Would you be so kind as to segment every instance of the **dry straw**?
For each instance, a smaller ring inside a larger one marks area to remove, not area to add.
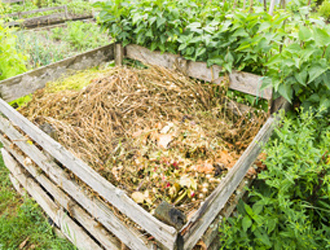
[[[237,116],[225,108],[226,97],[222,95],[223,90],[219,85],[205,84],[190,79],[179,73],[156,67],[141,69],[122,67],[116,67],[98,74],[87,87],[80,90],[62,90],[55,92],[46,89],[36,92],[31,102],[19,111],[41,126],[49,123],[56,131],[56,139],[77,156],[89,164],[107,179],[124,190],[147,209],[152,210],[163,200],[180,206],[183,211],[188,212],[196,208],[203,199],[214,189],[228,169],[233,166],[242,150],[246,148],[265,121],[266,115],[260,112],[258,116]]]

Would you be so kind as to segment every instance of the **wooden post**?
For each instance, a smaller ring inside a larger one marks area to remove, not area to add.
[[[249,11],[251,13],[253,13],[253,0],[250,0],[250,4]]]
[[[123,62],[124,54],[123,48],[121,43],[116,43],[115,46],[115,65],[118,66],[122,66]]]
[[[266,13],[267,11],[267,0],[263,0],[264,10]]]
[[[274,8],[275,6],[275,1],[277,0],[271,0],[270,5],[269,12],[267,12],[271,15],[273,15]]]

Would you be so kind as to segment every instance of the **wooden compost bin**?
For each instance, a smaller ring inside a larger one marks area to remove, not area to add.
[[[8,22],[5,24],[10,27],[15,26],[19,26],[29,28],[44,26],[61,23],[72,20],[78,20],[90,18],[94,16],[91,14],[84,14],[76,15],[68,13],[67,6],[63,4],[63,6],[44,8],[28,11],[23,12],[19,12],[3,15],[5,16],[0,16],[0,18],[11,17],[16,17],[21,20]],[[52,11],[57,10],[61,12],[42,16],[28,18],[24,18],[24,16],[43,12]]]
[[[53,81],[69,71],[86,69],[114,59],[120,65],[124,57],[139,60],[148,64],[180,69],[192,77],[212,82],[220,82],[220,78],[212,78],[219,75],[220,67],[207,68],[206,63],[183,60],[180,56],[166,53],[152,52],[142,47],[135,45],[129,45],[124,49],[118,44],[111,44],[17,76],[0,82],[0,111],[3,115],[0,119],[0,140],[3,145],[2,153],[6,165],[10,172],[10,176],[13,183],[18,190],[24,189],[35,199],[66,237],[80,249],[122,249],[127,248],[136,250],[151,249],[192,249],[200,239],[204,248],[212,249],[217,246],[217,226],[223,216],[229,217],[243,193],[244,187],[248,181],[243,178],[260,153],[262,143],[266,142],[272,133],[275,118],[271,115],[256,136],[237,162],[213,192],[205,200],[196,212],[181,230],[177,230],[157,219],[128,197],[123,190],[116,187],[102,177],[90,167],[71,153],[6,103],[33,92],[37,89],[43,88],[48,81]],[[270,101],[272,95],[270,89],[258,94],[258,85],[261,77],[252,74],[235,71],[229,75],[230,83],[230,88],[254,95],[258,95]],[[92,197],[72,178],[64,168],[69,170],[103,199]],[[142,235],[140,231],[134,226],[129,226],[118,217],[118,212],[113,211],[119,211],[145,231],[147,236]],[[237,104],[232,104],[240,112],[246,112],[250,107]],[[285,102],[281,100],[272,108],[277,109],[283,106]],[[236,192],[234,199],[228,200]],[[116,209],[111,209],[110,204]]]

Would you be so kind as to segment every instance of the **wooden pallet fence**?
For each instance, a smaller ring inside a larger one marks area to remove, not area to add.
[[[39,89],[43,88],[47,82],[56,80],[64,75],[68,74],[73,71],[83,70],[94,67],[106,62],[110,61],[114,59],[114,44],[110,44],[100,48],[94,49],[68,58],[34,70],[0,81],[0,97],[4,100],[8,102],[12,101],[32,93]]]
[[[139,45],[131,44],[125,47],[123,51],[125,57],[143,62],[147,64],[160,66],[171,69],[177,69],[191,77],[201,80],[220,84],[221,82],[225,81],[225,77],[219,77],[220,72],[222,71],[222,67],[214,65],[208,69],[206,62],[196,62],[183,59],[180,55],[176,55],[168,53],[162,53],[158,51],[152,51]],[[229,87],[230,89],[257,96],[263,99],[270,100],[272,97],[272,89],[268,88],[262,91],[259,90],[261,86],[262,77],[250,73],[233,70],[229,75]],[[117,50],[121,51],[118,46]]]
[[[61,230],[68,239],[75,245],[80,249],[90,249],[101,250],[102,248],[97,244],[68,216],[63,212],[60,208],[45,192],[39,185],[38,183],[31,178],[28,178],[24,173],[24,169],[20,167],[14,159],[10,155],[5,149],[1,149],[2,156],[7,167],[10,171],[12,175],[18,182],[22,184],[27,191],[38,203],[42,208],[50,217],[54,222]]]
[[[107,249],[120,249],[123,244],[132,250],[154,249],[155,245],[147,239],[152,237],[157,243],[157,248],[164,249],[193,249],[198,241],[202,240],[204,245],[211,248],[217,246],[217,226],[222,217],[230,216],[242,194],[234,192],[243,190],[246,183],[243,179],[247,171],[256,159],[261,149],[261,144],[266,142],[272,133],[276,119],[272,115],[267,121],[233,168],[228,173],[224,179],[205,201],[183,228],[179,231],[155,218],[126,195],[124,191],[116,187],[46,134],[6,103],[31,93],[45,86],[46,82],[54,80],[71,71],[85,69],[115,59],[116,63],[120,64],[125,56],[146,63],[171,68],[175,67],[181,70],[185,69],[189,76],[208,81],[216,82],[224,79],[216,78],[218,68],[207,69],[204,63],[181,60],[179,56],[149,51],[137,45],[128,45],[124,51],[120,45],[111,44],[18,76],[0,82],[0,111],[3,115],[0,119],[0,140],[4,146],[3,152],[6,164],[11,172],[13,180],[17,180],[44,209],[68,238],[72,236],[71,230],[80,238],[87,234],[91,243],[86,249],[101,247]],[[253,91],[247,89],[258,88],[260,77],[247,73],[235,72],[229,87],[238,88],[243,92]],[[63,168],[69,170],[101,198],[91,197]],[[230,102],[231,107],[239,114],[250,111],[250,107],[240,105],[234,102]],[[122,213],[133,223],[129,226],[118,216],[118,212]],[[40,197],[33,192],[32,186],[44,191]],[[70,233],[64,230],[63,219],[70,224]],[[271,94],[267,89],[263,94],[265,99],[270,98]],[[138,227],[145,231],[146,236],[139,231]],[[34,143],[27,143],[27,137]],[[231,196],[234,202],[227,202]],[[96,247],[91,246],[95,243]]]

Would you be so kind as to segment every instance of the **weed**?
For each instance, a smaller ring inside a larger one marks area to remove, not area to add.
[[[264,162],[266,170],[259,174],[258,178],[259,184],[251,190],[249,203],[240,202],[238,206],[238,217],[228,219],[220,228],[221,235],[222,249],[323,249],[330,248],[330,232],[329,228],[330,210],[330,181],[329,177],[330,169],[329,161],[330,157],[328,150],[330,142],[329,118],[322,117],[321,113],[305,112],[300,111],[298,117],[290,118],[284,118],[271,141],[266,147],[267,158]]]
[[[17,194],[12,186],[8,177],[9,172],[5,166],[1,156],[0,157],[0,180],[1,178],[0,187],[0,249],[4,249],[11,250],[18,249],[18,247],[22,242],[28,238],[26,245],[26,249],[36,247],[33,249],[49,249],[66,250],[75,249],[75,247],[65,240],[53,235],[52,228],[48,223],[41,209],[33,200],[26,196],[22,197]]]

